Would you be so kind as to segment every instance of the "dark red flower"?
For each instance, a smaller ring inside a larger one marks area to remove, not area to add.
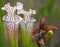
[[[36,38],[36,41],[38,45],[38,47],[40,47],[40,43],[41,44],[46,46],[47,44],[45,38],[46,33],[50,30],[58,29],[56,28],[58,27],[51,25],[46,25],[46,23],[47,17],[43,17],[39,22],[39,23],[38,27],[35,28],[32,33],[33,38]]]

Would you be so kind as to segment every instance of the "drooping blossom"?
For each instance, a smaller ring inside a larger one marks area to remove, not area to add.
[[[52,25],[46,25],[46,23],[47,17],[43,17],[39,22],[38,28],[36,25],[36,28],[33,30],[32,35],[33,38],[36,39],[36,40],[38,47],[41,47],[41,45],[47,46],[46,38],[48,34],[46,33],[50,33],[50,35],[53,35],[53,30],[57,29],[57,27]],[[53,36],[49,36],[48,40],[50,40],[52,37]]]

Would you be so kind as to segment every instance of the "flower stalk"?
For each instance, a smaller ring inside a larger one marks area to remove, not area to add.
[[[20,24],[22,29],[22,41],[23,47],[33,47],[32,37],[32,33],[33,25],[36,20],[34,18],[33,19],[31,15],[34,14],[36,14],[36,11],[31,9],[28,10],[30,11],[26,11],[22,8],[23,9],[18,9],[17,14],[23,14],[24,15],[23,19]],[[17,3],[20,4],[22,3]],[[22,6],[23,6],[23,5],[22,4]],[[20,8],[20,7],[19,6],[19,8]]]
[[[18,28],[19,24],[22,19],[21,17],[15,14],[16,9],[17,11],[17,6],[12,7],[11,5],[10,7],[10,3],[7,3],[7,5],[6,3],[4,7],[2,7],[2,11],[3,10],[7,11],[7,14],[3,17],[4,23],[5,21],[7,31],[8,37],[8,39],[9,47],[18,47]]]

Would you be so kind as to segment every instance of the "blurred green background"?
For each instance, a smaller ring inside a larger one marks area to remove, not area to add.
[[[29,10],[31,8],[36,10],[37,11],[36,15],[33,15],[34,18],[38,21],[41,17],[46,16],[48,16],[47,24],[56,25],[58,28],[59,29],[54,31],[54,35],[50,42],[50,46],[47,47],[60,47],[60,0],[0,0],[0,47],[5,47],[6,46],[7,47],[7,44],[4,44],[8,42],[4,42],[7,40],[3,38],[7,37],[5,35],[4,37],[4,32],[5,34],[4,30],[5,32],[4,25],[2,18],[5,14],[5,12],[1,10],[1,6],[2,7],[5,5],[3,4],[10,3],[11,3],[12,6],[16,5],[16,1],[17,3],[18,1],[24,4],[24,8],[25,10]],[[19,43],[19,47],[20,47],[20,43]],[[20,42],[20,40],[18,41]],[[19,29],[19,31],[20,31],[20,30]]]

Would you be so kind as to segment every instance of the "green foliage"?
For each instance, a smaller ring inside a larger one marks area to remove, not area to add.
[[[49,18],[52,18],[53,17],[53,18],[56,18],[59,19],[60,16],[60,7],[56,7],[55,3],[57,2],[55,0],[46,0],[46,4],[42,6],[40,6],[37,11],[37,14],[35,15],[35,17],[37,20],[40,19],[40,17],[42,17],[42,16],[48,16]],[[55,7],[56,7],[56,8]]]
[[[2,10],[1,9],[2,5],[3,7],[4,2],[3,1],[5,0],[0,0],[0,47],[4,47],[4,30],[2,18],[4,14]]]

